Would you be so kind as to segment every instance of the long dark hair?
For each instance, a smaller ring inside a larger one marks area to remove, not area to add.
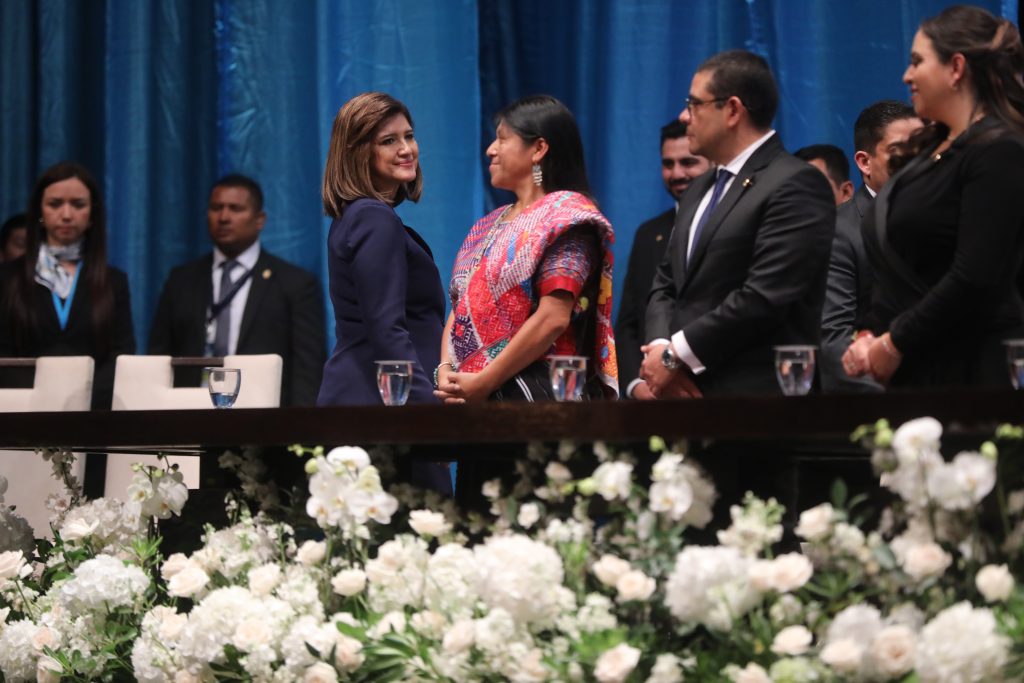
[[[81,268],[83,266],[82,281],[89,290],[94,344],[98,355],[103,356],[109,349],[114,307],[113,292],[109,277],[107,257],[105,211],[103,197],[95,180],[85,167],[75,162],[65,161],[46,169],[35,183],[26,212],[28,221],[26,252],[20,264],[16,265],[9,281],[4,302],[4,311],[10,318],[16,349],[25,349],[35,335],[38,325],[32,304],[31,292],[35,279],[35,269],[40,247],[46,238],[42,220],[42,200],[46,188],[55,183],[74,178],[80,180],[90,192],[90,227],[85,231]]]
[[[1011,21],[998,18],[982,8],[964,5],[955,5],[944,9],[940,14],[921,22],[920,31],[929,38],[940,62],[946,65],[956,53],[964,55],[970,86],[976,99],[978,110],[1002,123],[989,134],[996,135],[1008,129],[1024,135],[1024,49],[1018,29]],[[939,122],[932,122],[914,133],[892,158],[890,164],[895,169],[901,167],[914,156],[948,136],[950,128]],[[966,141],[973,139],[969,131]]]
[[[567,107],[554,97],[543,95],[536,95],[520,99],[504,108],[495,115],[495,125],[503,123],[529,144],[542,137],[547,142],[549,149],[540,163],[543,175],[542,187],[546,193],[563,190],[578,192],[592,199],[584,161],[583,145],[575,119]]]

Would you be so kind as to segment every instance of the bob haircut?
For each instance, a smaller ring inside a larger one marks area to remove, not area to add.
[[[542,187],[545,193],[566,190],[578,192],[593,200],[585,167],[583,147],[576,121],[569,109],[556,98],[545,95],[536,95],[523,98],[507,106],[495,115],[495,125],[503,123],[528,144],[542,138],[548,143],[548,150],[540,163],[543,175]]]
[[[396,205],[407,199],[416,202],[420,198],[422,190],[422,171],[418,163],[415,181],[402,185],[394,198],[390,199],[374,187],[371,170],[371,164],[374,154],[375,135],[380,126],[391,117],[402,113],[413,127],[413,121],[408,109],[403,103],[383,92],[368,92],[356,96],[343,105],[338,112],[334,121],[322,185],[322,197],[325,214],[333,218],[339,217],[346,205],[360,198],[371,198]]]

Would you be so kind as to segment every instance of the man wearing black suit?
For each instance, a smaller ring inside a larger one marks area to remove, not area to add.
[[[870,301],[872,282],[871,266],[866,253],[860,227],[862,218],[871,208],[875,196],[889,178],[888,161],[897,146],[923,125],[910,105],[894,100],[884,100],[872,104],[861,112],[856,121],[854,131],[855,160],[864,183],[850,201],[838,208],[835,236],[832,247],[822,319],[822,344],[819,367],[823,390],[827,392],[880,392],[883,388],[867,376],[851,377],[844,372],[841,359],[852,340],[854,332],[862,326],[862,317]]]
[[[737,50],[717,54],[703,63],[693,78],[686,108],[681,114],[693,152],[703,155],[720,167],[696,179],[681,201],[666,256],[659,266],[650,297],[646,318],[648,338],[641,373],[657,398],[750,393],[779,393],[775,378],[773,345],[818,344],[829,249],[835,222],[835,206],[829,184],[818,170],[786,153],[771,124],[779,98],[767,62],[752,53]]]
[[[619,370],[620,392],[623,397],[649,398],[650,394],[645,382],[638,377],[642,357],[640,348],[646,341],[644,320],[648,296],[658,264],[664,255],[672,229],[679,200],[691,181],[708,170],[709,164],[706,158],[691,153],[686,135],[686,125],[676,119],[661,128],[661,156],[662,180],[676,204],[672,208],[640,225],[636,232],[629,258],[615,331]]]
[[[164,286],[150,335],[149,353],[179,356],[220,356],[238,354],[279,354],[283,360],[281,405],[315,405],[326,354],[324,312],[321,287],[313,275],[263,250],[258,239],[266,220],[261,187],[249,177],[233,174],[216,181],[211,189],[207,215],[210,237],[214,244],[213,253],[173,269]]]

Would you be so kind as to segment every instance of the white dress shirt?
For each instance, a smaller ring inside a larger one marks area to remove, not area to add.
[[[236,353],[242,319],[251,285],[251,276],[241,287],[230,303],[230,326],[228,347],[230,356]],[[260,254],[260,244],[258,240],[235,259],[236,263],[230,275],[231,283],[235,282],[255,267]],[[229,260],[218,248],[214,246],[213,255],[213,265],[211,274],[213,289],[213,302],[220,301],[222,294],[220,287],[222,273],[221,264]],[[207,331],[208,351],[212,346],[212,341],[216,335],[217,322],[215,320],[209,323]]]

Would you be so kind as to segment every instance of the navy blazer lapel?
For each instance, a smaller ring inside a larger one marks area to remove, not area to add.
[[[755,184],[757,173],[766,167],[783,149],[778,135],[775,134],[767,140],[751,156],[743,166],[716,207],[702,230],[689,261],[688,276],[699,266],[708,245],[721,225],[744,193]]]
[[[272,279],[276,276],[271,265],[271,261],[266,251],[261,249],[259,257],[254,267],[250,282],[250,287],[243,314],[235,353],[241,353],[243,343],[252,327],[257,316],[263,298]]]

